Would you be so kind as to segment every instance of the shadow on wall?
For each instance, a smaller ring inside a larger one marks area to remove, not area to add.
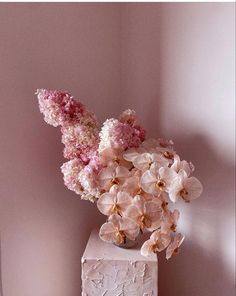
[[[163,253],[159,257],[159,290],[160,296],[173,296],[173,291],[175,291],[175,295],[188,296],[234,296],[234,233],[229,233],[229,229],[232,228],[234,213],[234,167],[230,166],[216,155],[213,149],[204,136],[196,135],[187,138],[175,137],[176,147],[177,152],[186,160],[190,160],[196,164],[196,171],[195,176],[200,179],[204,186],[204,190],[202,196],[190,204],[180,203],[176,205],[180,210],[183,221],[180,221],[179,231],[187,235],[180,254],[167,262]]]

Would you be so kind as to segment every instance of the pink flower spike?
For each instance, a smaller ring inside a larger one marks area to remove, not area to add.
[[[64,163],[61,167],[61,172],[63,173],[64,181],[65,186],[69,189],[73,191],[77,194],[82,195],[84,191],[84,189],[80,182],[78,177],[80,172],[84,167],[83,162],[78,159],[74,159]]]
[[[185,237],[182,234],[178,233],[174,238],[174,239],[169,245],[166,251],[166,258],[167,260],[171,258],[174,254],[175,255],[179,253],[179,248],[180,246],[183,242]]]
[[[73,98],[70,93],[66,92],[58,91],[52,91],[44,89],[38,89],[36,93],[38,98],[39,106],[41,112],[44,116],[44,120],[49,124],[55,127],[59,125],[70,124],[77,122],[84,112],[85,108],[81,103]]]

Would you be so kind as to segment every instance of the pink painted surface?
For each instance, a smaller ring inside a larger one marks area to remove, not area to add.
[[[167,263],[160,256],[159,265],[159,292],[161,296],[179,295],[234,296],[234,156],[234,64],[235,56],[234,25],[235,19],[233,3],[159,4],[116,4],[112,3],[84,4],[2,4],[0,8],[0,102],[1,163],[0,212],[2,288],[4,296],[80,296],[80,260],[91,229],[104,220],[92,204],[81,201],[64,187],[59,167],[63,162],[60,132],[44,123],[33,94],[36,88],[67,89],[80,98],[91,109],[96,112],[100,121],[116,115],[129,106],[137,110],[150,135],[171,137],[175,140],[177,149],[185,159],[193,161],[196,165],[196,175],[204,184],[204,195],[190,205],[182,205],[182,218],[181,229],[187,237],[180,255]]]

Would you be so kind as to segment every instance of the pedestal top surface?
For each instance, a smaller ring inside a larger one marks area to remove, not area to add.
[[[127,249],[121,248],[109,243],[107,243],[101,240],[98,233],[98,230],[93,230],[88,241],[86,248],[83,255],[82,260],[86,259],[87,260],[91,259],[94,260],[102,259],[106,260],[137,261],[148,261],[157,262],[157,255],[155,254],[150,255],[149,257],[145,257],[141,255],[140,250],[140,249],[142,245],[142,241],[140,241],[137,245],[130,249]]]

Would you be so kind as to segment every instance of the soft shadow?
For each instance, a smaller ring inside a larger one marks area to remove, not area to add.
[[[182,203],[180,202],[176,204],[185,219],[182,223],[182,229],[178,230],[187,236],[183,245],[181,253],[167,262],[164,258],[165,254],[159,255],[159,296],[171,296],[175,295],[188,296],[234,296],[234,262],[233,258],[234,254],[234,226],[229,222],[233,222],[235,205],[234,196],[234,166],[227,163],[215,153],[213,149],[205,137],[201,135],[192,135],[191,137],[183,138],[175,136],[176,149],[181,158],[192,161],[196,166],[196,172],[193,174],[203,182],[204,190],[202,196],[189,204]]]

